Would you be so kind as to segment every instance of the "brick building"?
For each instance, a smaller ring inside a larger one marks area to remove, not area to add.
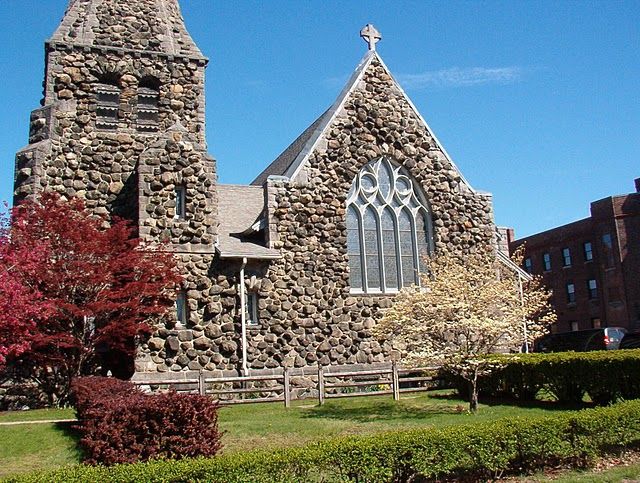
[[[590,217],[511,242],[510,247],[512,252],[521,245],[525,244],[524,269],[531,273],[541,274],[553,292],[553,304],[558,314],[557,331],[576,330],[608,326],[620,326],[632,329],[640,329],[640,177],[635,182],[636,193],[609,197],[590,203]]]

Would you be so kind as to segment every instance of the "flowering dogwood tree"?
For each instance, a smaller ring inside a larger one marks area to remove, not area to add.
[[[9,224],[4,223],[0,238],[0,368],[13,378],[34,381],[49,398],[52,404],[65,402],[72,377],[110,371],[116,376],[129,377],[132,373],[137,343],[151,333],[150,322],[155,318],[161,318],[173,304],[176,284],[180,281],[172,254],[145,246],[136,237],[129,223],[122,220],[110,220],[90,214],[80,200],[65,201],[55,194],[43,194],[38,200],[26,202],[12,209]]]
[[[492,251],[480,251],[461,258],[448,254],[442,254],[429,259],[429,273],[421,278],[422,287],[411,287],[402,290],[391,308],[387,310],[373,332],[382,339],[390,340],[394,349],[399,350],[403,358],[410,363],[424,363],[440,365],[463,378],[469,384],[470,412],[475,412],[478,406],[477,383],[478,377],[491,371],[492,366],[485,356],[493,352],[516,351],[524,344],[525,332],[529,342],[546,332],[555,319],[555,314],[549,304],[550,294],[543,286],[539,277],[525,283],[521,294],[516,273],[499,262]]]

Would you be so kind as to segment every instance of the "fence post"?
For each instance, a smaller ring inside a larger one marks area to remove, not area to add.
[[[205,376],[204,372],[202,369],[199,371],[198,386],[199,394],[202,395],[206,395]]]
[[[400,399],[400,395],[399,378],[398,372],[397,361],[393,360],[392,363],[392,382],[393,398],[396,402]]]
[[[322,365],[318,365],[318,392],[319,404],[320,406],[324,404],[324,395],[325,397],[324,390],[325,390],[324,385],[324,371]]]
[[[285,408],[289,408],[291,404],[290,380],[290,378],[289,368],[285,366],[284,370],[284,398]]]

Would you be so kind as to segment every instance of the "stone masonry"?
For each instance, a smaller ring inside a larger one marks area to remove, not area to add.
[[[241,371],[243,358],[251,370],[328,365],[384,363],[388,358],[388,347],[370,336],[380,312],[392,303],[391,295],[355,294],[350,290],[346,239],[346,198],[355,175],[368,162],[385,156],[404,167],[428,199],[436,250],[464,254],[495,241],[491,196],[471,189],[374,50],[369,52],[336,103],[254,181],[254,186],[236,187],[217,184],[216,162],[207,152],[204,124],[204,72],[207,62],[187,32],[176,0],[71,0],[63,21],[46,46],[46,74],[43,107],[32,112],[28,146],[16,155],[15,201],[48,189],[83,200],[95,213],[121,215],[135,222],[143,239],[170,243],[183,273],[189,317],[185,325],[174,322],[158,325],[156,333],[143,345],[135,368],[142,373],[184,373],[190,371]],[[97,86],[106,83],[118,88],[117,125],[111,130],[97,126]],[[140,91],[146,85],[158,86],[157,116],[153,131],[140,130]],[[243,351],[240,283],[256,297],[258,320],[247,327],[246,355]],[[185,188],[186,216],[176,216],[176,187]]]

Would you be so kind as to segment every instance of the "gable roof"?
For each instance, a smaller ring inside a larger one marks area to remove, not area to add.
[[[293,180],[303,167],[325,133],[331,126],[335,118],[342,109],[347,99],[358,87],[365,73],[373,61],[377,60],[385,70],[393,83],[412,109],[423,126],[429,133],[436,145],[442,152],[451,165],[457,172],[464,183],[472,192],[476,192],[463,175],[405,92],[401,87],[379,55],[377,51],[373,50],[367,52],[355,70],[333,105],[317,119],[277,158],[250,184],[255,185],[262,185],[269,176],[282,176]]]

